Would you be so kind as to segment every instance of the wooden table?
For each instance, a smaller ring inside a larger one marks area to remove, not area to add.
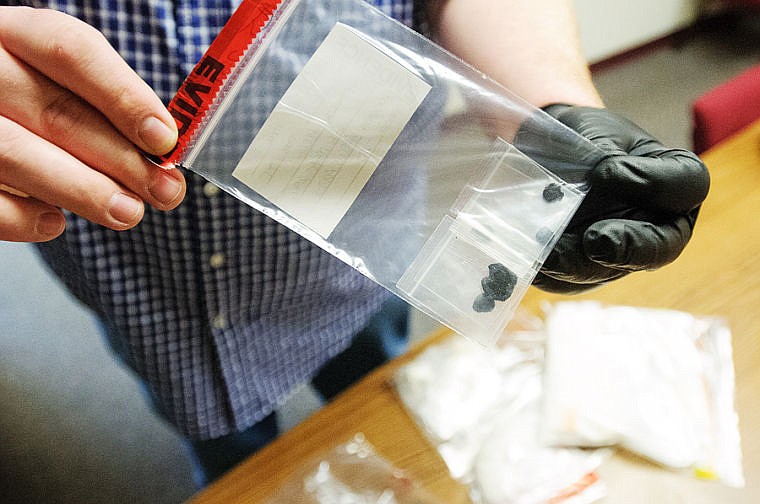
[[[705,154],[704,158],[712,173],[712,186],[689,247],[676,262],[655,272],[639,273],[573,299],[596,299],[607,303],[677,309],[700,315],[723,316],[730,325],[733,336],[737,391],[736,404],[740,417],[746,488],[739,490],[673,473],[624,455],[617,455],[604,464],[600,472],[609,489],[608,503],[718,503],[747,504],[760,502],[760,316],[760,175],[760,127],[760,122]],[[408,355],[383,367],[193,498],[194,503],[260,503],[272,494],[303,461],[322,453],[362,431],[384,457],[407,472],[442,502],[455,504],[469,502],[466,489],[449,478],[446,467],[399,403],[389,382],[395,370],[421,349],[417,347]],[[532,289],[525,298],[522,306],[538,314],[541,302],[568,299]],[[430,336],[425,345],[451,335],[444,330]]]

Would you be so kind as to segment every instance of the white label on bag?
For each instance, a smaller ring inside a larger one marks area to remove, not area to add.
[[[326,239],[341,220],[431,88],[425,81],[386,55],[340,22],[331,31],[290,86],[256,136],[233,172],[234,176],[286,212],[321,235]]]

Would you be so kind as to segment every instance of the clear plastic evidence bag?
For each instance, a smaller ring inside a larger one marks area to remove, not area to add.
[[[581,201],[585,191],[585,174],[601,156],[593,145],[422,36],[360,0],[244,0],[168,106],[181,130],[177,147],[158,162],[188,168],[331,253],[425,313],[458,332],[487,346],[495,343],[549,251]]]

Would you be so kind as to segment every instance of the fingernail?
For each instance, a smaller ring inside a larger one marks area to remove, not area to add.
[[[160,171],[154,176],[151,184],[149,187],[149,192],[155,199],[164,204],[168,205],[174,202],[178,196],[182,188],[181,183],[165,171]]]
[[[139,130],[139,136],[153,154],[164,154],[173,148],[177,141],[177,133],[175,129],[171,128],[161,120],[155,117],[148,117],[142,124]]]
[[[65,219],[61,214],[53,212],[48,212],[40,215],[37,222],[35,229],[38,234],[44,236],[56,236],[61,233],[61,232],[65,226]]]
[[[142,202],[131,196],[123,193],[118,193],[113,195],[110,201],[109,213],[112,218],[121,223],[130,225],[134,223],[136,219],[142,211]]]

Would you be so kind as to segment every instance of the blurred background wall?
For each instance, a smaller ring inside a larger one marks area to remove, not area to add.
[[[688,26],[696,20],[699,15],[706,12],[712,7],[703,0],[573,0],[580,31],[582,47],[585,55],[592,64],[674,32]]]

